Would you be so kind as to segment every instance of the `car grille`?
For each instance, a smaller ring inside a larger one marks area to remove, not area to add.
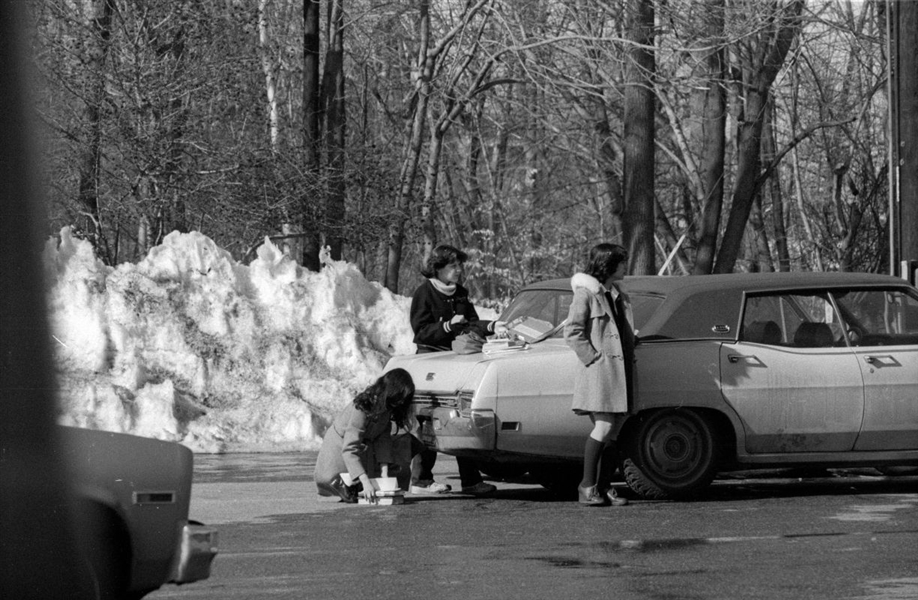
[[[430,406],[439,406],[453,408],[459,408],[459,394],[450,394],[415,392],[414,401],[415,405]]]

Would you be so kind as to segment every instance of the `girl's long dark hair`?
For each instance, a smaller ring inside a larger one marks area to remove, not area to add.
[[[397,368],[384,374],[362,392],[355,397],[354,404],[358,409],[370,415],[381,408],[380,403],[384,403],[386,408],[390,413],[390,420],[400,428],[408,429],[410,423],[411,409],[415,388],[411,375],[405,369]]]
[[[597,279],[600,283],[604,283],[618,268],[619,264],[627,260],[628,256],[627,250],[622,246],[616,244],[606,243],[600,243],[593,247],[590,251],[586,270],[586,274],[590,275]]]

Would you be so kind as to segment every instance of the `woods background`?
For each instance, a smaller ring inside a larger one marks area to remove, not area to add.
[[[309,268],[319,269],[319,248],[330,245],[332,258],[349,260],[394,292],[411,293],[422,258],[435,243],[451,243],[471,252],[465,282],[477,298],[500,300],[527,282],[570,274],[582,265],[585,250],[601,240],[628,246],[632,273],[694,273],[785,270],[851,270],[884,272],[889,268],[886,2],[842,0],[290,0],[22,0],[29,4],[36,78],[34,94],[44,133],[49,235],[73,224],[108,264],[137,260],[172,230],[200,230],[244,262],[269,235]]]

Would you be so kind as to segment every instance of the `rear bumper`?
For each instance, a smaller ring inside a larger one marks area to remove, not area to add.
[[[217,553],[218,533],[216,529],[194,522],[190,522],[183,527],[179,550],[169,583],[183,584],[205,579],[210,576],[211,564]]]

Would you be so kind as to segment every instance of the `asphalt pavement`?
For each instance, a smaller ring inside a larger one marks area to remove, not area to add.
[[[898,600],[918,597],[918,476],[886,477],[870,470],[855,471],[740,473],[717,479],[703,498],[689,502],[644,501],[635,497],[627,507],[586,508],[555,497],[528,479],[495,482],[499,491],[488,499],[452,494],[434,497],[411,497],[401,506],[350,505],[317,496],[311,477],[316,453],[278,454],[198,455],[191,516],[220,529],[220,550],[210,579],[185,586],[166,586],[148,598],[226,599],[231,598],[342,598],[533,599],[552,598],[717,599],[750,598]],[[437,479],[458,488],[456,461],[442,454],[434,471]]]

